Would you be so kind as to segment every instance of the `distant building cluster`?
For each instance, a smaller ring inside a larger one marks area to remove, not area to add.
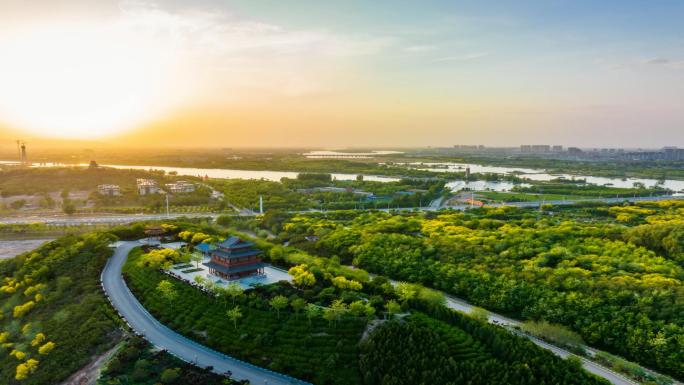
[[[520,145],[520,153],[558,153],[563,151],[563,146],[559,145]]]
[[[546,157],[562,159],[608,159],[626,161],[684,161],[684,149],[676,147],[665,147],[661,149],[635,149],[613,148],[590,148],[568,147],[566,149],[561,145],[537,144],[523,144],[518,147],[486,147],[483,145],[467,145],[457,144],[450,148],[437,148],[436,150],[443,152],[449,151],[468,152],[482,152],[504,154],[532,154]]]
[[[121,190],[119,186],[118,185],[110,184],[102,184],[97,186],[98,192],[100,195],[107,196],[120,196],[121,194]]]
[[[640,160],[653,161],[657,160],[672,161],[684,161],[684,149],[675,147],[664,147],[663,149],[656,151],[632,151],[624,153],[624,158],[628,160]]]
[[[188,182],[184,180],[179,180],[178,182],[165,184],[166,190],[171,193],[191,193],[195,191],[195,184]]]
[[[138,178],[136,181],[137,190],[139,195],[146,195],[162,193],[162,191],[155,180],[142,178]]]
[[[457,150],[464,151],[469,151],[484,150],[486,146],[482,145],[464,145],[460,144],[458,145],[454,145],[453,148]]]
[[[173,183],[169,183],[165,184],[165,190],[159,187],[158,183],[155,180],[142,178],[138,178],[136,181],[136,190],[138,195],[162,194],[168,192],[174,194],[192,193],[192,192],[196,191],[196,184],[184,180],[180,180]],[[97,186],[98,193],[103,196],[118,196],[122,195],[120,186],[112,184],[102,184]]]

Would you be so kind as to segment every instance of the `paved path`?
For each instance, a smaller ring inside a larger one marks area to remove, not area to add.
[[[123,265],[130,251],[141,243],[135,242],[119,242],[113,255],[108,261],[101,275],[102,285],[111,303],[134,331],[144,336],[150,343],[175,355],[185,361],[193,363],[201,367],[213,366],[213,371],[221,375],[231,370],[233,379],[240,380],[249,380],[251,384],[278,385],[288,385],[292,384],[303,385],[308,383],[238,360],[210,349],[186,338],[158,322],[138,301],[126,285],[121,274]]]
[[[488,312],[488,321],[491,323],[501,325],[505,327],[510,331],[514,333],[527,338],[539,346],[550,351],[563,358],[573,355],[572,353],[564,349],[546,342],[540,339],[521,332],[512,328],[521,326],[522,322],[500,315],[496,313]],[[601,377],[616,385],[638,385],[639,383],[630,379],[625,376],[599,364],[584,358],[580,357],[585,370]],[[456,297],[446,295],[447,307],[462,312],[469,313],[476,307],[466,301]]]
[[[522,326],[522,322],[499,314],[488,311],[488,322],[502,326],[511,332],[520,336],[527,338],[537,345],[552,352],[560,357],[565,358],[574,354],[562,348],[520,331],[514,328]],[[591,360],[578,356],[582,362],[583,368],[587,371],[605,379],[611,383],[617,385],[638,385],[639,382],[632,380],[627,377]],[[475,306],[464,300],[444,293],[447,307],[463,313],[468,313],[472,312]],[[600,351],[587,346],[583,346],[590,356],[593,356]],[[654,375],[658,374],[645,368],[641,368]],[[392,285],[396,285],[399,281],[390,280]],[[680,385],[682,384],[676,381],[673,383]],[[376,274],[368,274],[372,277]]]

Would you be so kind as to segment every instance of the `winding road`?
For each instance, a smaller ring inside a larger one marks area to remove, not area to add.
[[[505,328],[512,333],[528,339],[537,345],[563,358],[575,355],[565,349],[547,342],[536,337],[523,332],[517,329],[522,326],[522,322],[493,312],[487,311],[487,322],[501,326]],[[587,371],[604,379],[615,385],[639,385],[639,382],[631,379],[622,374],[589,359],[583,357],[577,356],[581,360],[583,368]],[[446,306],[451,309],[467,314],[472,312],[476,307],[465,300],[445,293],[440,291],[445,296],[446,302]],[[585,345],[582,346],[587,353],[591,358],[601,351]],[[658,377],[659,374],[647,368],[641,367],[644,371]],[[390,283],[395,286],[400,282],[390,279]],[[673,379],[673,385],[682,385],[682,383]],[[370,278],[377,274],[369,273]],[[353,265],[348,267],[355,268]]]
[[[166,350],[184,361],[192,363],[200,367],[212,366],[215,373],[222,374],[231,371],[231,377],[236,380],[248,380],[251,384],[278,385],[310,385],[309,383],[238,360],[197,343],[173,331],[156,320],[140,303],[134,296],[127,286],[122,276],[122,268],[130,251],[141,243],[135,241],[118,243],[113,255],[108,261],[101,275],[102,286],[111,303],[132,329],[141,335],[156,347]]]
[[[564,349],[535,337],[521,332],[513,328],[522,326],[522,322],[494,313],[488,312],[488,322],[503,326],[513,333],[529,339],[534,343],[539,346],[550,351],[563,358],[574,355],[570,352]],[[638,385],[639,383],[630,379],[625,376],[597,363],[582,357],[578,357],[581,359],[583,368],[589,372],[603,378],[616,385]],[[475,308],[471,304],[459,298],[446,295],[447,307],[465,313],[469,313]],[[592,356],[597,352],[592,349],[585,346],[585,350]]]

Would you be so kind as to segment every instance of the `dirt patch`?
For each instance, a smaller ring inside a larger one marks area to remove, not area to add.
[[[75,373],[60,385],[94,385],[99,377],[103,366],[118,350],[122,343],[121,342],[104,353],[95,357],[94,361],[93,361]]]
[[[32,240],[18,240],[0,241],[0,259],[5,259],[12,258],[22,253],[33,250],[48,242],[53,239],[34,239]]]

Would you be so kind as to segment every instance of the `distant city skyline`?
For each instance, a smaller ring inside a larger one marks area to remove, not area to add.
[[[586,147],[659,148],[684,144],[684,1],[503,1],[490,4],[478,1],[347,1],[343,2],[221,1],[34,1],[5,0],[0,6],[0,147],[10,147],[16,138],[44,146],[91,143],[112,146],[309,147],[322,148],[367,147],[449,147],[460,143],[515,147],[525,143]]]

